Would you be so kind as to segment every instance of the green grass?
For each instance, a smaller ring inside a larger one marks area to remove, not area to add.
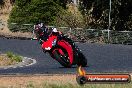
[[[10,85],[10,87],[8,86],[9,87],[5,86],[0,86],[0,88],[132,88],[132,83],[124,84],[87,84],[80,86],[82,85],[74,84],[76,85],[70,84],[58,84],[60,83],[56,84],[53,84],[45,83],[37,85],[32,82],[28,82],[27,85],[18,85],[20,84],[16,85]]]
[[[36,88],[34,84],[31,82],[29,82],[26,86],[26,88]]]
[[[76,85],[70,84],[64,84],[66,85],[60,84],[53,84],[45,83],[41,85],[37,85],[37,86],[32,83],[28,83],[30,84],[27,84],[26,88],[131,88],[132,87],[132,83],[120,84],[88,84],[82,85],[74,84]]]
[[[18,55],[11,52],[8,52],[6,53],[8,58],[10,58],[13,63],[13,61],[20,62],[22,61],[22,57]]]

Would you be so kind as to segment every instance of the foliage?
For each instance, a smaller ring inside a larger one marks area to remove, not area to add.
[[[12,58],[13,57],[13,53],[11,52],[7,52],[7,54],[8,58]]]
[[[12,28],[11,30],[15,30],[12,27],[10,23],[14,23],[25,24],[29,23],[33,24],[39,21],[40,22],[44,22],[45,24],[59,26],[66,26],[74,28],[75,27],[84,27],[84,25],[88,28],[102,29],[106,29],[108,28],[109,16],[109,0],[80,0],[80,3],[79,8],[83,15],[82,21],[83,19],[85,21],[81,22],[80,20],[78,20],[77,16],[66,11],[67,7],[66,8],[67,3],[71,2],[71,0],[21,0],[15,0],[15,4],[13,9],[10,15],[9,24],[9,28]],[[111,22],[111,26],[110,29],[113,30],[131,30],[132,28],[132,9],[131,11],[132,5],[132,0],[112,0]],[[18,29],[16,30],[20,30],[22,29]],[[4,0],[0,0],[2,1]]]
[[[18,55],[16,55],[11,52],[7,52],[8,59],[9,57],[12,61],[13,63],[13,61],[20,62],[22,61],[22,58]]]
[[[52,0],[61,6],[65,9],[66,9],[66,7],[68,0]]]
[[[60,11],[64,9],[66,7],[61,7],[66,5],[62,3],[57,0],[26,0],[20,1],[22,0],[16,0],[14,7],[12,10],[11,14],[10,15],[10,19],[8,21],[9,28],[13,28],[12,27],[11,23],[19,23],[19,25],[22,24],[29,24],[27,23],[34,24],[40,22],[44,22],[46,24],[50,25],[54,25],[56,20],[56,17]]]
[[[75,5],[71,3],[69,4],[67,4],[67,10],[62,10],[57,16],[57,21],[56,19],[57,26],[61,27],[59,26],[68,27],[69,27],[73,29],[74,28],[79,28],[77,27],[81,28],[84,28],[85,24],[84,26],[84,19],[82,15],[76,6],[77,5]]]
[[[58,14],[56,22],[57,27],[58,26],[62,26],[66,27],[65,26],[70,28],[74,28],[81,27],[79,28],[84,27],[84,24],[83,17],[75,15],[76,14],[73,14],[70,12],[64,10],[59,14]]]
[[[23,27],[22,23],[23,24],[28,24],[28,23],[33,25],[34,24],[40,22],[44,22],[45,24],[57,26],[65,26],[73,28],[78,27],[84,27],[84,23],[82,15],[81,16],[77,14],[74,14],[68,11],[67,1],[68,2],[70,1],[68,0],[48,0],[50,1],[44,0],[27,0],[19,1],[21,0],[16,0],[15,5],[10,15],[10,19],[8,20],[9,24],[8,25],[11,31],[15,32],[20,31],[24,32],[33,30],[31,29],[32,27],[28,28],[30,27]],[[10,23],[17,23],[17,25],[14,25]],[[76,13],[78,13],[77,11]]]
[[[19,1],[21,0],[16,0],[15,6],[12,11],[11,13],[9,22],[13,22],[22,24],[23,23],[35,23],[39,21],[45,21],[43,22],[50,24],[48,23],[52,24],[55,19],[55,17],[60,8],[59,5],[54,2],[52,1],[54,0],[48,0],[50,1],[44,0],[35,0],[29,1],[31,0],[27,0]]]
[[[109,0],[80,0],[80,9],[84,16],[85,16],[85,20],[87,23],[86,22],[87,27],[90,27],[100,29],[107,29],[108,27],[109,5]],[[132,9],[131,11],[132,5],[132,0],[112,0],[112,4],[111,19],[111,29],[114,30],[131,30],[132,28],[132,20],[131,22],[132,18]]]

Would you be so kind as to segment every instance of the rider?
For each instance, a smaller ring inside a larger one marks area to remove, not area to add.
[[[58,35],[62,33],[58,31],[57,28],[50,28],[46,27],[43,23],[38,24],[34,25],[34,31],[39,42],[41,44],[42,44],[44,40],[45,42],[48,38],[50,34],[57,34]]]
[[[57,30],[57,28],[49,28],[42,23],[35,25],[34,26],[34,31],[36,35],[37,39],[41,45],[42,45],[45,40],[46,42],[51,34],[56,35],[57,35],[59,40],[63,39],[70,43],[71,46],[72,44],[73,49],[78,48],[76,47],[75,46],[75,45],[73,41],[69,38],[65,36],[64,35],[63,33]]]

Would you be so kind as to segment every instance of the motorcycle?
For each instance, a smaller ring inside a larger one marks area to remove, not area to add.
[[[72,65],[76,65],[85,67],[87,64],[87,60],[84,55],[83,55],[81,51],[70,38],[67,37],[62,34],[55,33],[51,33],[48,38],[49,39],[44,40],[42,44],[41,45],[42,48],[45,53],[48,52],[52,58],[53,58],[59,62],[62,66],[70,68],[68,67],[71,67]]]

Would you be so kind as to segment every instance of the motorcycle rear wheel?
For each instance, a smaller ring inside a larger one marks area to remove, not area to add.
[[[81,51],[76,51],[78,55],[78,60],[77,65],[79,66],[86,67],[87,65],[87,59],[86,58]]]

